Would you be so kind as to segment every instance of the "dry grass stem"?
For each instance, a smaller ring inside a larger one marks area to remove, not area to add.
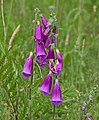
[[[10,39],[9,43],[8,50],[10,50],[12,46],[12,44],[16,35],[19,31],[20,27],[20,23],[14,31]]]
[[[2,21],[4,32],[4,42],[6,42],[6,27],[4,19],[4,11],[3,4],[3,0],[1,0],[1,11],[2,17]]]

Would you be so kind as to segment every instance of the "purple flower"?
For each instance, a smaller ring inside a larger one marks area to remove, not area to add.
[[[49,49],[47,59],[55,59],[54,52],[54,50],[50,48]]]
[[[63,62],[62,57],[62,55],[60,53],[58,49],[56,50],[58,62],[61,63]]]
[[[82,110],[85,111],[86,107],[84,106],[82,106]]]
[[[46,27],[50,27],[51,26],[51,22],[48,21]]]
[[[34,35],[34,39],[39,42],[43,41],[42,40],[42,27],[38,21],[38,25],[36,27]]]
[[[41,17],[42,23],[46,29],[47,22],[46,18],[43,16]]]
[[[50,28],[49,27],[44,30],[44,35],[48,36],[49,32],[50,32]]]
[[[42,43],[43,42],[40,43],[36,42],[36,59],[39,63],[43,63],[43,61],[45,61],[47,57],[46,52]]]
[[[63,62],[62,61],[62,56],[58,50],[56,50],[57,56],[57,61],[55,65],[52,65],[50,61],[49,60],[48,66],[49,68],[52,72],[54,74],[57,76],[59,76],[62,70],[62,66]]]
[[[62,63],[57,62],[55,65],[51,65],[50,61],[48,64],[49,69],[53,72],[51,73],[56,74],[54,75],[59,76],[62,70]]]
[[[88,120],[92,120],[92,116],[90,116],[89,115]]]
[[[44,46],[45,48],[49,48],[50,42],[50,37],[47,37],[46,42],[45,40]]]
[[[46,63],[46,58],[41,64],[40,62],[40,67],[43,68],[45,67]]]
[[[32,76],[33,63],[33,57],[31,52],[30,55],[25,62],[23,71],[22,72],[22,73],[24,77],[24,78],[28,78],[28,77]]]
[[[40,87],[41,92],[45,95],[43,96],[47,96],[50,95],[50,91],[52,83],[52,80],[51,71],[45,78],[41,86]]]
[[[44,16],[43,15],[41,18],[43,26],[45,27],[43,28],[47,28],[52,25],[51,24],[49,21],[48,22]]]
[[[53,35],[51,39],[51,44],[54,44],[56,39],[55,35],[54,37]]]
[[[44,46],[45,48],[49,48],[50,42],[51,40],[49,39],[51,38],[43,34],[43,40]]]
[[[53,105],[58,106],[61,104],[62,104],[62,95],[60,87],[58,83],[58,79],[57,81],[56,79],[55,84],[52,91],[52,97],[50,101],[51,101]]]

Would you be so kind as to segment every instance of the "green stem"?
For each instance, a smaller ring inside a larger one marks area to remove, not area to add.
[[[55,119],[55,112],[56,108],[54,104],[53,109],[53,115],[52,113],[53,117],[52,115],[53,120]],[[53,83],[54,85],[55,83],[55,79]],[[57,80],[57,75],[56,78]]]
[[[29,116],[30,120],[32,120],[32,116],[31,112],[32,114],[32,108],[31,110],[32,106],[32,103],[31,105],[32,99],[32,91],[33,79],[34,75],[33,74],[33,67],[32,70],[32,75],[30,81],[29,96]],[[33,52],[33,59],[34,57],[34,40],[33,42],[32,50]]]
[[[7,30],[8,31],[9,24],[11,15],[13,3],[13,0],[11,0],[9,13],[7,23],[7,28],[6,26]]]
[[[4,88],[5,91],[8,97],[9,101],[9,102],[11,105],[13,109],[14,116],[14,120],[19,120],[17,119],[16,110],[14,104],[12,100],[9,92],[7,88]]]
[[[83,113],[82,120],[86,120],[86,113],[84,109]]]
[[[32,90],[33,78],[33,72],[31,78],[30,82],[29,95],[29,116],[30,120],[32,120],[31,110],[31,106],[32,94]]]
[[[53,105],[53,112],[52,116],[53,120],[55,119],[55,105]],[[55,83],[55,79],[53,82],[53,86]],[[56,77],[57,79],[57,76]]]
[[[32,99],[32,91],[33,79],[34,75],[33,74],[33,67],[32,70],[32,74],[30,82],[29,95],[29,120],[32,120],[33,118],[31,112],[32,114],[32,103],[31,105]],[[33,59],[34,57],[34,48],[35,44],[33,39],[32,52],[33,50]],[[35,13],[34,17],[35,19],[35,23],[37,18],[37,13]],[[33,64],[33,66],[34,66],[34,65]]]
[[[55,119],[55,104],[53,107],[53,120]]]

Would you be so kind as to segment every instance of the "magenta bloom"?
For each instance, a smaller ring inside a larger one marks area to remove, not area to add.
[[[43,34],[43,40],[44,46],[45,48],[49,48],[50,42],[51,40],[49,39],[51,38]]]
[[[59,76],[62,70],[62,63],[57,62],[55,65],[51,65],[50,61],[48,64],[49,69],[53,72],[51,73],[56,74],[54,75]]]
[[[50,28],[49,27],[44,30],[44,35],[48,36],[49,32],[50,32]]]
[[[36,27],[34,35],[34,39],[39,42],[43,41],[42,40],[42,27],[39,22],[38,25]]]
[[[41,17],[42,23],[46,29],[47,22],[46,18],[43,16]]]
[[[44,16],[43,15],[41,18],[43,26],[45,27],[43,28],[47,28],[52,25],[51,24],[49,21],[48,22]]]
[[[54,52],[54,50],[50,48],[49,49],[47,59],[55,59]]]
[[[54,37],[53,35],[51,39],[51,44],[54,44],[56,39],[55,35]]]
[[[50,27],[51,26],[51,22],[48,21],[46,27]]]
[[[40,67],[43,68],[45,67],[46,63],[46,58],[41,64],[40,62]]]
[[[51,70],[53,74],[56,74],[56,76],[59,76],[62,70],[62,66],[63,62],[62,60],[62,56],[58,50],[56,50],[57,56],[57,63],[54,65],[53,66],[49,60],[48,66],[50,70]]]
[[[43,63],[43,61],[45,61],[47,57],[46,52],[42,43],[43,42],[40,43],[36,42],[36,59],[39,63]]]
[[[90,116],[89,115],[88,120],[92,120],[92,116]]]
[[[33,63],[33,57],[31,52],[30,55],[25,62],[23,71],[22,72],[22,73],[24,77],[24,78],[28,78],[28,77],[32,76]]]
[[[58,83],[58,79],[57,81],[56,79],[55,84],[52,91],[52,97],[50,101],[51,101],[53,105],[58,106],[61,104],[62,104],[62,95],[60,87]]]
[[[44,46],[45,48],[49,48],[50,42],[50,38],[48,37],[45,42]]]
[[[85,111],[86,107],[84,106],[82,106],[82,110]]]
[[[47,96],[50,95],[50,91],[52,83],[52,77],[50,72],[45,78],[41,86],[40,87],[41,92],[45,95],[43,96]]]
[[[61,63],[63,62],[62,57],[62,55],[60,53],[58,49],[56,50],[58,62]]]

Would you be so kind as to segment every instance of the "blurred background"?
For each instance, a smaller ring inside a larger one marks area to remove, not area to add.
[[[84,102],[86,104],[86,108],[87,116],[92,115],[94,120],[99,120],[99,1],[97,0],[37,0],[3,0],[4,12],[4,16],[6,28],[7,38],[6,36],[6,41],[4,44],[4,37],[3,26],[2,22],[1,9],[0,10],[0,120],[13,120],[14,118],[13,112],[13,108],[16,108],[18,115],[18,120],[28,120],[28,102],[27,93],[29,85],[29,80],[25,80],[21,74],[23,68],[24,62],[28,56],[30,51],[32,50],[33,36],[33,30],[35,26],[32,21],[34,20],[34,12],[35,8],[39,8],[42,14],[48,19],[50,18],[50,14],[53,10],[56,15],[58,23],[58,47],[60,51],[63,56],[63,70],[60,77],[61,81],[60,82],[61,87],[63,96],[63,104],[56,108],[56,113],[55,120],[82,120],[82,106]],[[33,97],[32,105],[33,109],[32,110],[32,115],[35,120],[52,120],[52,106],[49,100],[51,97],[44,97],[38,89],[48,72],[47,68],[41,71],[37,65],[34,71],[34,85],[32,89],[32,99]],[[9,41],[11,37],[13,32],[19,24],[20,26],[19,31],[16,35],[13,42],[10,50],[8,50],[9,45]],[[18,97],[18,106],[16,106],[16,100]]]

